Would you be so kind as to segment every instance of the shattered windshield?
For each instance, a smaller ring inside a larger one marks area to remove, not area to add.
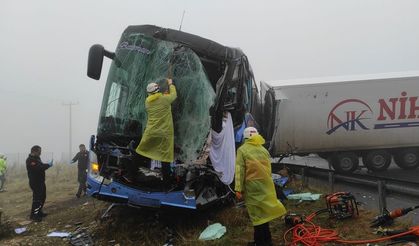
[[[147,96],[146,89],[147,84],[172,76],[177,89],[178,96],[172,107],[175,132],[175,146],[176,158],[183,161],[194,160],[197,156],[199,151],[204,144],[210,128],[209,109],[215,99],[215,92],[205,72],[199,57],[191,50],[174,43],[160,40],[141,34],[124,33],[116,50],[116,57],[111,66],[103,100],[98,131],[98,135],[119,135],[139,138],[146,127],[147,117],[145,106],[145,100]],[[162,92],[168,89],[167,85],[160,85]]]

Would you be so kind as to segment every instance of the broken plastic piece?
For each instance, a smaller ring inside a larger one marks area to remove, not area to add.
[[[48,234],[47,233],[47,237],[58,237],[62,238],[67,237],[71,234],[70,233],[64,232],[52,232]]]
[[[27,231],[27,228],[25,227],[21,227],[23,228],[15,228],[15,230],[14,230],[16,234],[21,234]]]
[[[296,194],[292,194],[287,196],[288,199],[291,200],[309,201],[315,201],[320,199],[321,194],[303,193],[300,193]]]
[[[226,232],[227,231],[225,226],[224,226],[219,223],[216,223],[209,226],[200,234],[199,239],[200,240],[213,240],[221,238]]]
[[[272,174],[273,181],[275,185],[277,185],[281,187],[284,187],[288,181],[289,178],[287,177],[283,177],[280,175],[276,174]]]

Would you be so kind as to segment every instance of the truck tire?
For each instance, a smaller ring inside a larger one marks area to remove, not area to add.
[[[351,173],[358,169],[359,165],[359,160],[358,155],[353,152],[340,152],[342,153],[337,153],[332,155],[329,160],[330,160],[332,166],[337,172],[342,173]]]
[[[405,148],[407,149],[402,149],[397,152],[394,156],[395,163],[401,168],[407,170],[411,170],[416,169],[419,165],[419,150],[414,148]]]
[[[387,170],[391,163],[392,157],[390,153],[388,151],[384,150],[373,150],[368,152],[363,156],[362,160],[364,164],[368,169],[369,170],[376,172],[383,171]]]

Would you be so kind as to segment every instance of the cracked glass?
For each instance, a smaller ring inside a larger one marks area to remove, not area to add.
[[[149,36],[138,33],[124,33],[115,52],[116,56],[111,66],[104,95],[98,129],[98,135],[122,136],[134,138],[139,138],[146,127],[147,117],[145,106],[145,100],[147,96],[146,87],[150,82],[158,82],[168,77],[172,77],[177,90],[178,97],[172,106],[175,134],[175,158],[183,162],[188,162],[196,159],[205,142],[210,129],[209,110],[214,101],[215,93],[198,56],[190,49],[173,42],[159,40]],[[160,84],[162,93],[168,90],[168,85],[164,83]]]

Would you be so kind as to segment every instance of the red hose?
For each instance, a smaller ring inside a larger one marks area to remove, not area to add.
[[[376,239],[364,240],[343,240],[338,234],[335,230],[329,229],[324,229],[318,226],[310,221],[316,216],[316,213],[313,213],[306,218],[305,223],[298,224],[285,232],[284,238],[286,245],[297,246],[297,245],[314,246],[324,245],[325,243],[329,243],[334,242],[344,244],[362,244],[380,242],[385,241],[407,235],[411,234],[419,236],[419,226],[411,227],[408,231],[398,234],[390,236],[380,238]],[[292,231],[292,241],[287,240],[288,236]]]

